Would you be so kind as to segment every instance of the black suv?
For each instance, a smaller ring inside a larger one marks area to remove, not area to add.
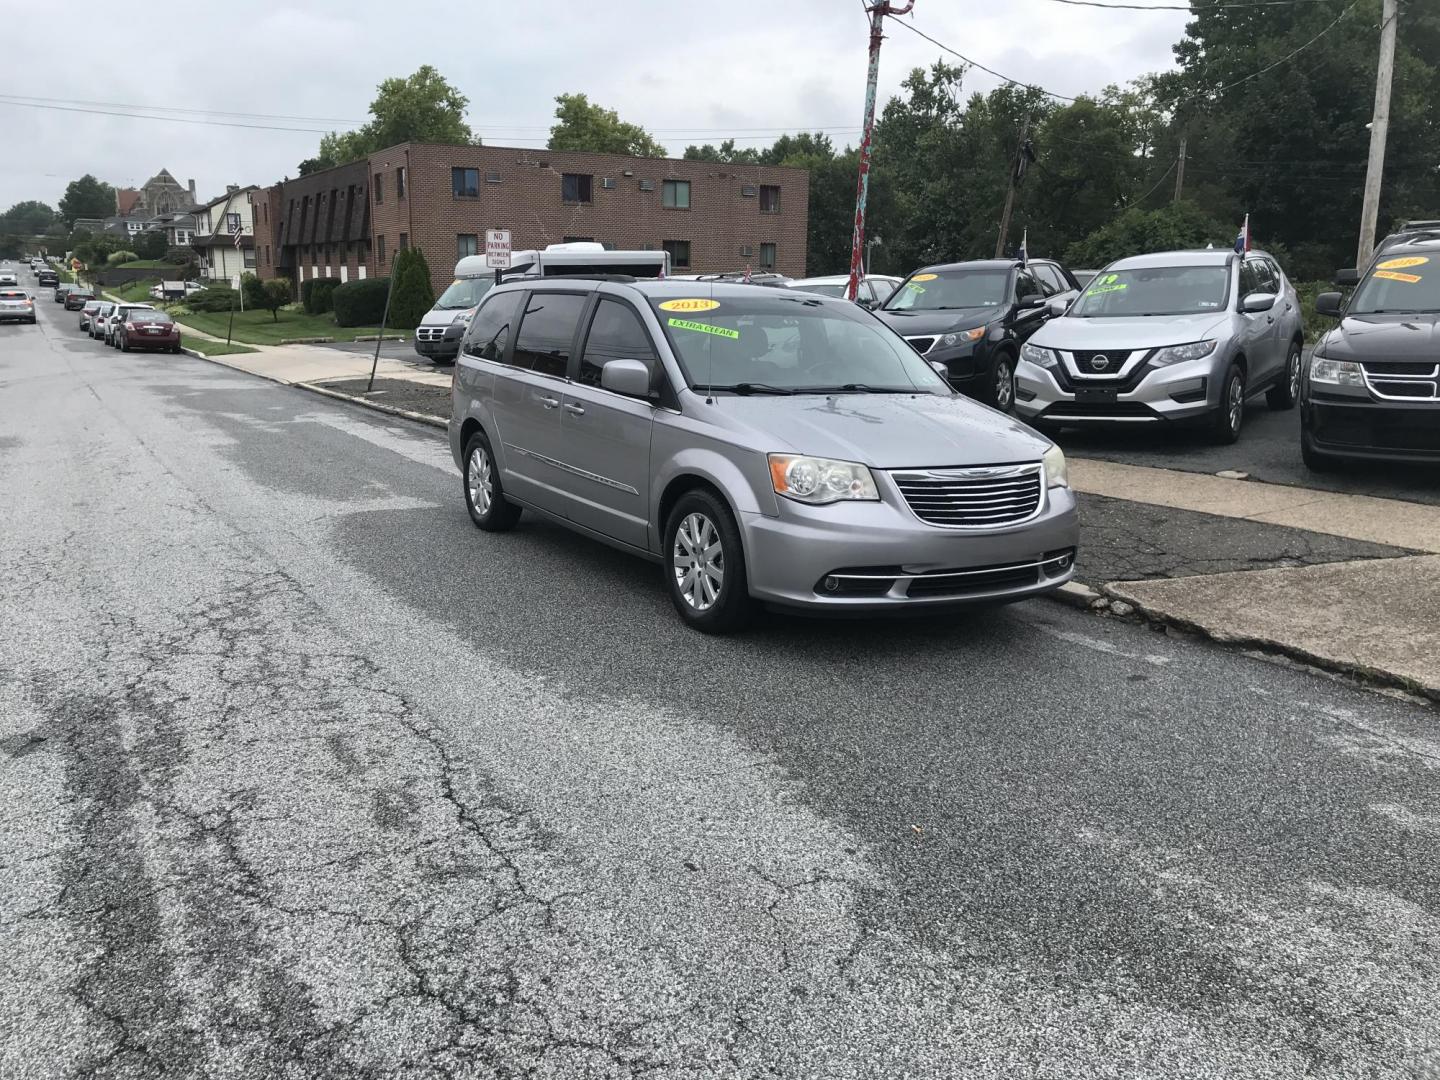
[[[1440,353],[1435,344],[1440,332],[1440,235],[1393,244],[1378,251],[1347,304],[1338,291],[1319,294],[1314,305],[1318,314],[1339,318],[1339,324],[1319,341],[1306,365],[1301,391],[1302,452],[1306,465],[1317,471],[1335,467],[1343,458],[1440,463]]]
[[[1020,348],[1027,338],[1078,295],[1079,287],[1072,275],[1055,261],[986,260],[927,266],[911,274],[875,313],[945,374],[954,389],[1006,411],[1014,405],[1014,375]]]

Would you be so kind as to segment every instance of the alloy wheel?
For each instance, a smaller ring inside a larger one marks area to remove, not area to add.
[[[467,483],[470,499],[476,513],[482,517],[488,514],[493,500],[493,484],[492,471],[489,457],[482,448],[476,447],[472,452],[468,464]]]
[[[997,364],[994,392],[996,404],[1000,410],[1008,412],[1013,403],[1014,395],[1014,374],[1009,359],[1002,358]]]
[[[1237,374],[1231,381],[1229,388],[1228,403],[1228,412],[1230,427],[1233,432],[1239,432],[1243,418],[1244,390],[1243,378]]]
[[[1301,377],[1301,351],[1293,348],[1289,361],[1288,375],[1289,381],[1289,390],[1292,401],[1298,399],[1300,395]]]
[[[672,568],[680,595],[693,610],[703,612],[712,607],[720,595],[724,577],[724,554],[720,534],[714,523],[704,514],[696,512],[685,516],[676,532],[672,555]]]

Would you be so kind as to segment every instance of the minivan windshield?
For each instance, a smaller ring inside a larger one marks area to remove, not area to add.
[[[999,307],[1005,302],[1010,274],[1005,268],[987,269],[962,269],[919,272],[911,276],[892,294],[882,308],[887,311],[924,311]]]
[[[1433,260],[1426,256],[1382,258],[1373,268],[1357,290],[1347,309],[1347,314],[1354,315],[1397,313],[1440,313],[1440,256]]]
[[[779,290],[755,289],[753,295],[697,296],[680,298],[650,297],[651,304],[673,348],[691,388],[749,394],[858,393],[924,393],[951,397],[950,387],[907,342],[854,304],[833,302],[800,293],[789,295]]]
[[[434,306],[436,310],[460,310],[475,307],[494,284],[493,277],[455,279],[439,297]]]
[[[1226,307],[1230,268],[1225,265],[1186,266],[1158,266],[1103,272],[1093,279],[1068,312],[1069,317],[1091,318],[1178,315],[1218,312]]]

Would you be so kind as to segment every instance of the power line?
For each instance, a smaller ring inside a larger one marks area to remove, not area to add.
[[[275,125],[255,124],[221,120],[149,115],[141,113],[125,112],[0,99],[0,106],[6,105],[47,110],[151,120],[173,123],[180,123],[204,126],[216,126],[327,135],[327,129],[315,128],[287,127]]]
[[[1266,74],[1290,60],[1313,45],[1331,31],[1357,7],[1361,0],[1353,0],[1334,20],[1306,42],[1271,64],[1233,82],[1221,86],[1190,99],[1192,101],[1205,96],[1217,95]]]
[[[1205,4],[1148,4],[1117,2],[1106,2],[1102,0],[1049,0],[1052,2],[1081,7],[1134,11],[1181,11],[1189,13],[1200,13],[1211,10],[1232,9],[1256,9],[1281,6],[1291,6],[1331,2],[1331,0],[1249,0],[1245,2],[1220,2]]]
[[[910,23],[896,20],[892,25],[900,25],[968,64],[992,75],[1007,83],[1035,90],[1057,99],[1072,102],[1078,100],[1076,97],[1060,94],[1036,85],[1027,83],[1005,75],[974,60],[925,33]]]
[[[209,109],[193,109],[177,107],[119,103],[31,96],[0,92],[0,99],[12,99],[13,103],[35,102],[45,104],[57,104],[152,112],[175,113],[213,117],[228,117],[251,120],[285,120],[299,122],[328,123],[359,126],[363,121],[335,118],[304,117],[285,115],[237,112]]]

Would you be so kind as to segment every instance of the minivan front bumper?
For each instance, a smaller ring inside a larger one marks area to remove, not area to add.
[[[940,528],[920,521],[905,506],[889,501],[837,503],[825,506],[809,506],[782,499],[778,517],[752,512],[740,515],[751,595],[770,605],[814,612],[867,613],[913,611],[979,603],[1007,602],[1052,592],[1073,577],[1079,527],[1074,496],[1068,488],[1049,488],[1040,514],[1023,524],[982,531]]]

